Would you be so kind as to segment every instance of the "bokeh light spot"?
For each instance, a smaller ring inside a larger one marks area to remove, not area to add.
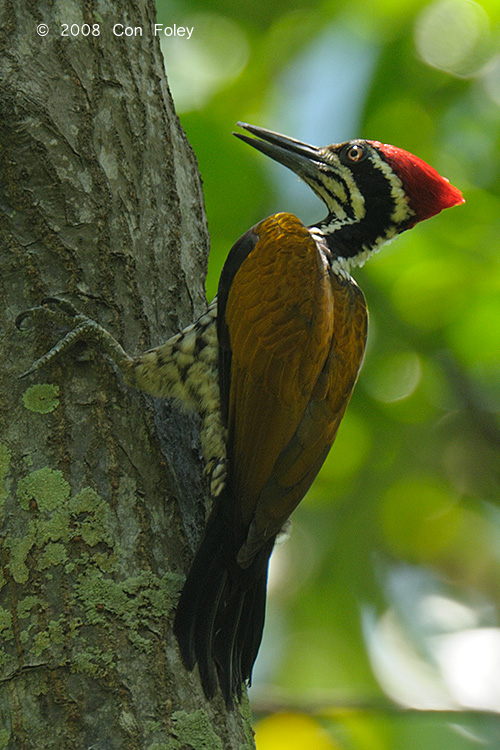
[[[399,352],[375,358],[366,369],[364,376],[364,386],[373,398],[384,403],[390,403],[407,398],[414,392],[420,382],[422,370],[420,360],[416,352]]]
[[[178,113],[187,112],[203,107],[212,96],[235,79],[245,66],[249,55],[249,46],[245,33],[235,21],[222,15],[203,13],[190,17],[185,25],[193,28],[191,38],[161,38],[161,45],[170,86]]]
[[[490,25],[488,16],[482,7],[472,0],[439,0],[427,7],[421,14],[417,23],[415,34],[417,50],[424,61],[433,67],[461,76],[473,75],[487,62],[489,51]]]

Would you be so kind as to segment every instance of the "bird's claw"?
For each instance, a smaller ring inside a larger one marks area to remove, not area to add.
[[[57,308],[62,312],[71,317],[79,316],[79,311],[68,301],[58,297],[54,297],[48,296],[42,299],[42,306],[48,306],[53,305]]]
[[[77,309],[68,301],[55,297],[45,297],[42,301],[41,305],[28,309],[19,314],[15,321],[16,327],[20,330],[26,330],[23,324],[26,320],[30,318],[34,321],[43,319],[60,324],[67,327],[71,327],[74,323],[75,318],[79,316]]]
[[[80,312],[68,301],[55,297],[47,297],[42,300],[42,305],[23,311],[16,319],[16,325],[21,331],[26,329],[25,322],[35,323],[39,321],[53,323],[69,330],[48,352],[34,362],[29,369],[22,373],[19,377],[25,378],[59,356],[78,341],[83,340],[95,346],[108,355],[118,366],[123,371],[128,369],[132,360],[117,341],[98,323]]]
[[[27,329],[26,322],[35,323],[42,320],[62,326],[70,329],[66,335],[56,343],[54,347],[32,364],[26,371],[18,376],[23,379],[39,369],[58,356],[77,341],[83,337],[91,319],[77,311],[75,307],[67,301],[56,297],[47,297],[42,300],[42,304],[24,311],[17,316],[15,323],[18,329],[23,331]]]

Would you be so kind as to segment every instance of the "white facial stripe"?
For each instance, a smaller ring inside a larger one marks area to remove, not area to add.
[[[348,218],[344,206],[346,202],[346,196],[344,191],[342,191],[343,194],[338,196],[339,200],[333,198],[334,191],[336,195],[340,191],[337,189],[342,187],[336,180],[328,179],[328,186],[322,183],[316,182],[314,184],[314,190],[327,206],[330,213],[335,215],[342,223]],[[312,186],[314,183],[308,183]],[[331,188],[337,188],[334,190]]]
[[[399,224],[414,214],[409,205],[404,191],[401,179],[396,174],[385,160],[374,150],[371,156],[374,166],[380,170],[389,182],[391,187],[391,195],[394,201],[394,210],[391,215],[391,219],[394,223]]]
[[[328,173],[324,175],[324,183],[326,187],[327,191],[330,196],[334,196],[344,205],[348,203],[348,196],[345,188],[342,182],[336,179],[331,177],[332,176]]]
[[[322,173],[322,180],[325,190],[320,190],[317,184],[316,189],[331,213],[335,213],[336,217],[344,223],[358,222],[365,216],[365,203],[364,198],[357,185],[351,170],[341,162],[337,154],[332,153],[329,149],[323,149],[322,153],[326,161],[332,165],[336,178],[327,173]],[[342,205],[342,211],[339,210],[338,200]],[[350,210],[346,211],[347,205]]]
[[[353,174],[349,168],[343,165],[337,157],[337,168],[349,190],[349,202],[352,208],[353,216],[352,221],[358,222],[362,220],[365,215],[365,202],[364,197],[360,191],[354,178]]]

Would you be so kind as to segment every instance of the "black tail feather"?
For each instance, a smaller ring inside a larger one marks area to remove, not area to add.
[[[266,570],[262,586],[255,586],[252,590],[252,602],[246,607],[252,614],[252,618],[242,623],[243,628],[240,628],[239,637],[238,648],[241,655],[241,667],[242,673],[246,675],[250,685],[253,667],[260,647],[261,637],[263,631],[265,614],[267,587],[267,572]],[[270,556],[272,548],[268,551]]]
[[[261,641],[265,614],[268,560],[272,550],[274,539],[268,541],[248,568],[243,569],[236,563],[236,556],[242,540],[235,541],[233,531],[228,529],[220,500],[208,520],[204,536],[194,559],[181,595],[174,623],[174,632],[178,640],[182,658],[187,669],[191,671],[198,662],[202,686],[207,697],[214,697],[218,683],[229,708],[233,703],[233,696],[241,697],[243,683],[250,680],[253,667]]]

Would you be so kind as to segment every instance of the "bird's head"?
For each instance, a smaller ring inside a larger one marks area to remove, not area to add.
[[[323,147],[315,147],[265,129],[243,123],[237,124],[257,138],[251,138],[244,134],[234,133],[242,140],[290,169],[306,182],[325,204],[328,211],[327,218],[310,229],[325,238],[335,259],[344,260],[347,266],[360,265],[385,242],[419,222],[435,215],[444,209],[464,202],[461,192],[427,163],[405,150],[375,141],[355,140]]]

